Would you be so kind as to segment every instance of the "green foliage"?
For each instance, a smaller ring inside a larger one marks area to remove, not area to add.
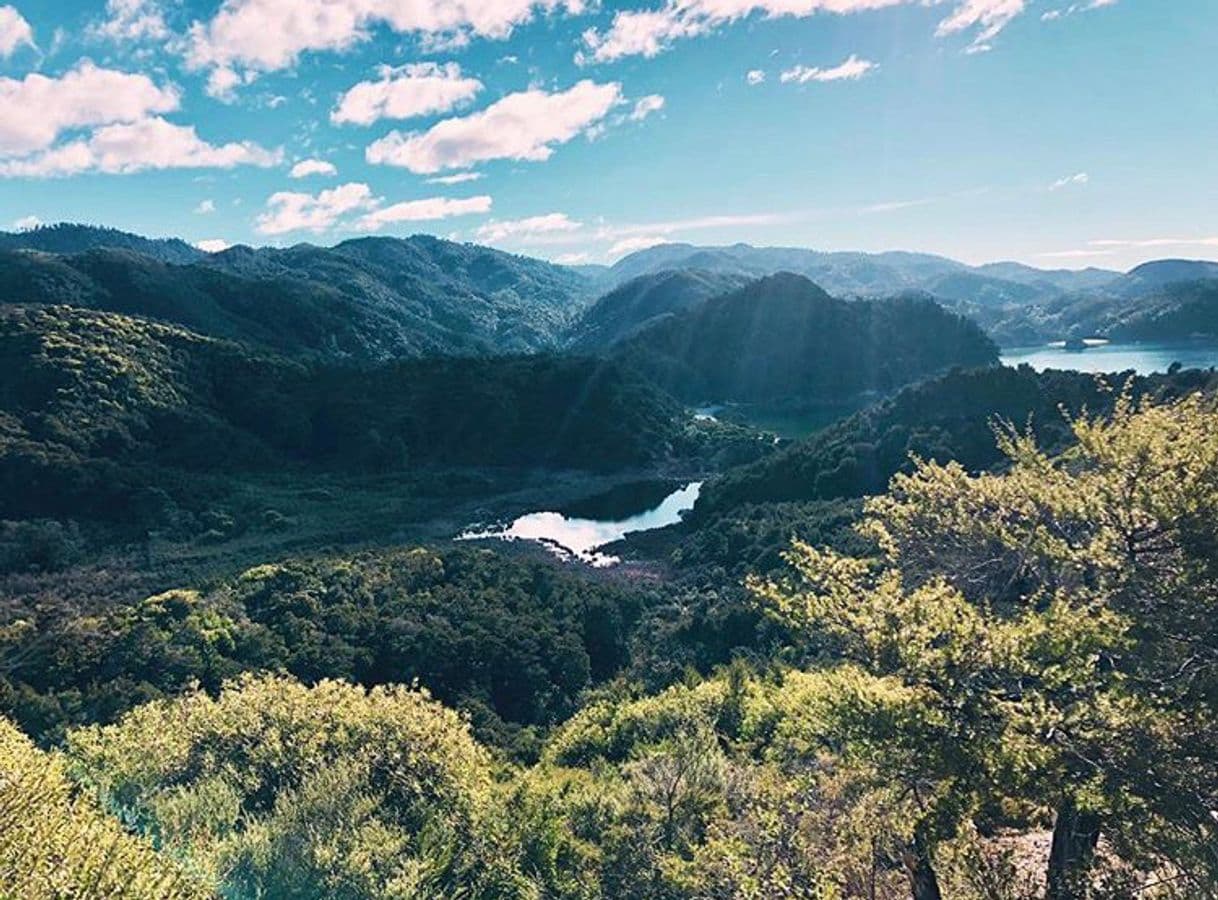
[[[304,244],[284,249],[235,247],[221,254],[205,254],[181,241],[154,241],[106,229],[60,226],[0,236],[0,293],[6,302],[73,305],[160,319],[208,336],[238,340],[292,356],[370,362],[430,356],[537,352],[556,349],[566,327],[593,294],[589,281],[571,269],[478,246],[453,243],[427,236],[356,239],[328,249]],[[11,252],[30,248],[58,254]]]
[[[110,721],[134,705],[198,685],[215,693],[224,681],[246,670],[281,669],[307,682],[338,677],[365,685],[420,682],[444,702],[470,712],[481,737],[525,755],[533,752],[532,728],[548,726],[573,714],[583,690],[614,675],[629,662],[628,642],[643,611],[644,595],[621,587],[577,578],[543,562],[512,561],[490,551],[408,549],[358,553],[340,558],[297,559],[256,567],[203,591],[177,590],[92,615],[64,607],[31,609],[0,632],[0,704],[32,733],[49,739],[68,723]]]
[[[995,418],[1031,426],[1041,443],[1051,451],[1063,450],[1075,440],[1060,408],[1105,413],[1111,411],[1115,395],[1093,376],[1072,372],[1037,373],[1027,366],[1016,369],[1003,367],[957,372],[907,388],[894,396],[755,463],[728,472],[706,485],[695,509],[695,518],[711,516],[742,504],[858,497],[883,493],[893,475],[913,470],[913,457],[945,463],[953,460],[973,473],[1006,464],[994,440],[992,424]],[[1176,374],[1132,379],[1134,396],[1149,395],[1167,399],[1218,387],[1218,375],[1190,370]]]
[[[1178,889],[1201,891],[1218,880],[1218,832],[1210,812],[1218,795],[1218,769],[1206,748],[1218,724],[1213,701],[1218,684],[1218,635],[1213,626],[1218,510],[1218,412],[1198,394],[1168,405],[1137,404],[1128,392],[1117,396],[1111,419],[1082,417],[1069,423],[1076,445],[1055,460],[1038,448],[1033,436],[1010,430],[998,442],[1011,463],[1008,472],[973,477],[958,464],[919,463],[912,474],[895,477],[890,494],[868,501],[865,528],[882,550],[879,560],[850,558],[797,542],[790,558],[798,577],[791,585],[755,580],[752,587],[770,609],[822,649],[827,636],[839,664],[812,675],[794,753],[829,749],[868,768],[886,789],[895,783],[913,801],[908,836],[928,853],[997,806],[1014,801],[1055,810],[1058,828],[1048,878],[1052,897],[1088,897],[1096,835],[1102,832],[1126,861],[1146,872],[1168,873]]]
[[[120,249],[170,263],[187,263],[196,261],[204,256],[204,252],[178,238],[152,239],[106,227],[75,223],[57,223],[17,232],[0,232],[0,250],[36,251],[48,254],[75,254],[99,248]],[[64,302],[66,298],[60,298],[58,302]]]
[[[450,895],[445,891],[471,889],[496,875],[464,858],[476,852],[476,842],[469,840],[491,787],[489,759],[469,735],[466,723],[422,693],[400,687],[364,689],[327,680],[309,689],[290,679],[247,677],[231,684],[214,700],[201,692],[139,707],[115,725],[72,732],[68,752],[81,778],[107,805],[174,854],[181,854],[234,897],[413,897]]]
[[[8,721],[0,719],[0,895],[27,900],[56,900],[72,898],[122,898],[126,900],[188,900],[209,895],[185,870],[157,853],[148,841],[131,835],[87,797],[80,796],[66,772],[65,762],[59,754],[41,752]]]
[[[582,314],[573,327],[568,340],[569,349],[584,352],[593,352],[607,349],[667,316],[692,308],[712,297],[740,288],[749,280],[743,275],[723,274],[693,269],[684,269],[642,275],[625,282],[600,298]]]
[[[123,518],[129,525],[160,526],[158,514],[143,501],[151,491],[206,492],[200,472],[231,477],[235,472],[290,467],[345,472],[401,471],[420,466],[559,466],[600,469],[646,464],[672,454],[681,438],[681,409],[635,377],[600,361],[548,357],[413,361],[362,369],[326,364],[303,365],[142,319],[62,307],[0,307],[0,516]],[[153,521],[131,523],[131,511],[152,513]]]

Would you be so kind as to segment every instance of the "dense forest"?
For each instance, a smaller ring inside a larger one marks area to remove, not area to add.
[[[156,318],[204,334],[259,345],[283,354],[370,362],[415,357],[531,352],[557,349],[568,327],[595,295],[591,282],[574,270],[474,245],[460,244],[422,235],[405,240],[360,238],[329,248],[303,244],[283,249],[237,246],[216,254],[204,254],[180,242],[157,242],[103,229],[66,226],[0,236],[0,288],[4,302],[72,305]]]
[[[1210,288],[1170,263],[1129,274],[1044,272],[1012,264],[970,268],[935,257],[656,247],[610,269],[572,269],[427,237],[204,254],[103,229],[67,227],[16,234],[0,254],[0,897],[267,900],[760,900],[776,896],[817,900],[1190,900],[1218,896],[1218,372],[1101,375],[1000,366],[995,342],[960,309],[1046,302],[1087,290],[1127,292],[1130,321],[1151,308],[1191,333],[1205,318]],[[473,531],[534,515],[622,538],[601,548],[621,562],[598,569],[556,551],[557,539],[469,540]],[[785,439],[734,415],[749,405],[815,402],[858,410]],[[803,275],[751,271],[780,261],[888,290],[870,299],[832,297]],[[661,527],[619,528],[698,482],[697,503]],[[689,407],[717,399],[740,404],[718,416]]]
[[[70,730],[61,749],[40,752],[10,730],[4,733],[3,814],[24,824],[8,883],[35,886],[30,896],[55,896],[44,875],[49,859],[65,890],[125,878],[124,896],[442,897],[697,897],[806,896],[1021,897],[1046,889],[1052,898],[1140,895],[1150,883],[1158,896],[1209,897],[1218,875],[1214,757],[1214,547],[1218,539],[1218,414],[1200,394],[1156,405],[1122,393],[1109,416],[1071,420],[1072,448],[1053,458],[1017,428],[998,436],[1007,464],[1002,473],[971,475],[957,464],[922,463],[868,503],[858,528],[876,550],[858,557],[796,541],[785,573],[747,582],[754,604],[789,636],[785,649],[761,667],[742,660],[650,693],[620,681],[585,698],[581,711],[547,734],[529,762],[513,762],[472,735],[469,723],[425,691],[394,685],[363,687],[313,671],[304,678],[248,674],[141,704],[111,724]],[[366,567],[336,571],[311,565],[252,571],[221,592],[252,615],[311,629],[373,574]],[[153,597],[141,615],[196,621],[197,641],[226,633],[199,595]],[[155,848],[107,822],[106,810],[155,840]],[[100,862],[89,833],[106,834],[107,855]],[[1020,837],[1052,824],[1049,845]]]

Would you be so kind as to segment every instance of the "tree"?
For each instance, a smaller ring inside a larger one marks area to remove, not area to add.
[[[209,893],[170,859],[157,853],[150,842],[127,833],[117,820],[111,819],[92,801],[75,790],[61,755],[40,751],[8,721],[0,718],[0,896],[45,900],[72,897],[120,897],[135,900],[202,900]]]
[[[1076,447],[1052,459],[1030,437],[1003,426],[998,440],[1010,463],[1006,472],[973,477],[957,464],[919,463],[912,474],[895,477],[888,495],[868,501],[863,529],[882,549],[877,560],[852,559],[797,543],[789,556],[797,577],[786,583],[753,581],[753,589],[772,611],[809,635],[828,633],[842,662],[825,674],[824,735],[837,737],[846,755],[877,762],[879,772],[897,776],[918,802],[910,836],[914,896],[933,897],[933,849],[988,804],[1014,798],[1054,808],[1054,837],[1046,875],[1049,897],[1060,900],[1090,896],[1099,835],[1136,870],[1168,875],[1179,890],[1207,896],[1218,879],[1218,763],[1212,752],[1218,688],[1218,417],[1213,402],[1194,395],[1172,404],[1136,403],[1124,392],[1111,417],[1070,419]]]

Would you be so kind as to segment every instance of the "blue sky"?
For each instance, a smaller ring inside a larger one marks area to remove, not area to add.
[[[100,223],[152,235],[177,235],[204,245],[330,243],[361,234],[434,233],[568,262],[602,262],[657,241],[732,242],[838,249],[931,251],[974,262],[1013,258],[1043,267],[1127,267],[1160,256],[1218,259],[1218,4],[1205,0],[608,0],[30,0],[0,0],[0,228],[66,220]]]

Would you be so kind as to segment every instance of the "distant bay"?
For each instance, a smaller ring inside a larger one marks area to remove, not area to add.
[[[1080,350],[1068,349],[1062,344],[1003,349],[1001,362],[1009,366],[1030,365],[1039,372],[1048,369],[1071,370],[1090,373],[1112,373],[1132,370],[1141,375],[1166,372],[1175,363],[1180,363],[1181,367],[1207,369],[1218,365],[1218,342],[1210,339],[1182,342],[1112,342]]]

